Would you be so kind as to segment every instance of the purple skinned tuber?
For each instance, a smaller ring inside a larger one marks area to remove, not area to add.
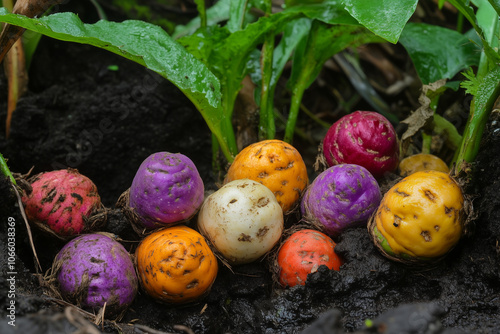
[[[351,164],[340,164],[329,168],[319,174],[305,192],[301,202],[301,211],[305,220],[324,228],[325,232],[331,236],[337,236],[347,228],[361,225],[366,223],[369,218],[379,205],[381,198],[381,192],[378,183],[368,170],[362,166]]]
[[[52,268],[52,273],[55,277],[62,295],[65,300],[87,310],[97,311],[106,304],[105,314],[109,316],[118,316],[124,312],[135,298],[138,288],[138,282],[133,262],[129,254],[121,244],[106,234],[95,233],[82,235],[72,240],[65,245],[56,256]]]
[[[141,164],[134,178],[130,189],[129,204],[139,218],[139,222],[135,222],[139,227],[150,230],[184,222],[193,217],[198,211],[204,199],[204,184],[194,163],[186,156],[179,153],[159,152],[151,155]]]

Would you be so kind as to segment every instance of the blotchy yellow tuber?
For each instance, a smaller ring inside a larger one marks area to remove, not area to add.
[[[423,260],[439,258],[447,253],[455,246],[462,236],[464,219],[463,209],[464,199],[460,186],[447,174],[439,171],[421,171],[408,176],[391,188],[385,195],[374,217],[369,225],[369,229],[378,247],[384,254],[401,259],[419,259]]]

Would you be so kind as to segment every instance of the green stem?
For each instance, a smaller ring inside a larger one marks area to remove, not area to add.
[[[457,18],[457,26],[456,30],[460,33],[462,33],[464,20],[464,15],[460,12],[459,11]]]
[[[261,69],[262,83],[260,108],[259,131],[259,139],[262,140],[275,138],[274,106],[274,90],[272,87],[271,83],[273,72],[273,57],[275,40],[274,39],[274,31],[270,31],[265,37],[265,39],[261,53]],[[266,4],[266,15],[271,15],[271,1],[268,0]]]
[[[222,114],[224,115],[222,123],[222,132],[229,150],[229,156],[225,153],[224,153],[228,161],[229,162],[233,162],[234,158],[238,152],[238,148],[237,148],[234,130],[232,123],[232,117],[233,115],[235,102],[239,91],[241,87],[241,83],[234,80],[227,80],[225,84],[222,85]],[[221,145],[222,148],[222,142]]]
[[[211,137],[212,147],[212,170],[215,172],[222,170],[219,162],[218,155],[220,147],[219,143],[217,139],[214,135],[213,132]]]
[[[476,97],[472,100],[471,107],[471,113],[465,128],[461,145],[459,152],[456,158],[457,168],[457,172],[461,170],[463,162],[470,163],[474,161],[478,153],[481,140],[487,121],[490,115],[495,102],[500,97],[500,82],[498,82],[484,106],[477,109],[475,107]]]
[[[200,19],[200,25],[202,28],[206,28],[207,26],[207,22],[206,7],[205,0],[195,0]]]
[[[319,118],[306,107],[302,104],[301,103],[300,109],[308,116],[314,121],[321,126],[326,129],[329,129],[331,126],[331,124],[322,120]]]
[[[446,142],[451,148],[455,150],[459,147],[462,140],[462,136],[458,132],[455,126],[449,121],[438,114],[434,113],[433,118],[434,125],[434,129],[433,129],[436,133],[440,134],[444,132],[446,135]]]
[[[432,135],[428,134],[424,131],[422,131],[422,140],[423,140],[422,144],[422,148],[421,153],[428,154],[430,154],[431,150],[432,139]]]
[[[107,16],[102,7],[98,2],[97,0],[90,0],[91,4],[92,3],[96,10],[100,19],[105,20],[107,20]]]
[[[301,73],[303,73],[292,90],[291,104],[290,107],[288,118],[285,129],[284,141],[292,144],[294,131],[296,124],[301,104],[302,99],[304,92],[307,87],[307,79],[309,76],[305,71]]]
[[[456,169],[457,175],[465,166],[465,164],[474,162],[479,151],[479,147],[486,124],[493,108],[494,104],[500,95],[500,81],[498,80],[500,69],[498,65],[500,58],[498,51],[498,40],[498,34],[500,30],[498,19],[499,8],[497,2],[490,2],[495,10],[495,12],[482,6],[478,10],[476,18],[469,8],[461,8],[462,4],[458,4],[453,0],[451,3],[460,10],[471,23],[482,40],[484,48],[481,55],[476,77],[477,82],[484,80],[486,87],[479,86],[470,106],[471,110],[464,132],[460,148],[453,161],[456,163]],[[481,29],[480,25],[484,26],[485,30]]]
[[[224,117],[221,125],[222,135],[222,140],[219,140],[220,147],[224,155],[228,162],[232,162],[237,154],[238,152],[234,130],[232,125],[231,118],[226,116]]]
[[[9,178],[11,182],[15,185],[17,184],[10,170],[7,165],[6,161],[1,153],[0,154],[0,170],[2,173],[4,175]]]

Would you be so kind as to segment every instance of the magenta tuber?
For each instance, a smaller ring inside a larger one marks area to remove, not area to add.
[[[399,147],[397,137],[395,130],[388,120],[383,116],[375,112],[367,111],[356,111],[341,118],[330,127],[323,141],[323,153],[327,163],[330,166],[343,163],[352,164],[356,164],[364,167],[377,179],[381,178],[385,173],[394,171],[397,167],[399,160]]]

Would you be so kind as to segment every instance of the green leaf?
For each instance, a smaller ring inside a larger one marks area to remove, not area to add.
[[[129,20],[120,23],[101,20],[94,24],[84,24],[74,13],[60,13],[47,16],[37,19],[31,19],[21,15],[10,14],[4,8],[0,8],[0,22],[5,22],[25,28],[59,40],[92,45],[109,51],[136,62],[158,73],[176,85],[193,103],[200,112],[211,130],[221,143],[222,148],[226,157],[231,158],[231,152],[237,152],[235,142],[231,135],[222,130],[224,115],[220,112],[221,102],[221,97],[220,83],[216,76],[201,62],[174,40],[161,27],[142,21]]]
[[[230,10],[230,16],[229,20],[227,24],[229,31],[234,32],[242,29],[245,17],[246,7],[247,9],[248,0],[232,0]]]
[[[211,27],[204,31],[200,30],[192,36],[187,36],[179,40],[190,52],[203,61],[218,78],[220,80],[223,94],[223,106],[224,114],[228,117],[231,117],[234,105],[234,101],[238,92],[241,87],[241,82],[247,73],[247,63],[251,54],[256,48],[259,43],[262,43],[265,37],[269,32],[282,30],[286,24],[300,16],[300,13],[291,13],[281,12],[267,17],[262,17],[256,22],[247,25],[244,30],[240,30],[230,34],[226,27]]]
[[[44,35],[60,40],[92,45],[115,53],[143,65],[167,78],[188,94],[193,96],[195,100],[204,100],[211,106],[217,108],[220,104],[220,92],[216,89],[220,86],[217,79],[201,62],[196,59],[162,29],[155,25],[141,21],[130,20],[119,23],[102,20],[94,24],[83,24],[76,14],[70,13],[59,13],[36,19],[31,19],[21,15],[9,14],[4,8],[0,8],[0,21],[20,26],[29,30],[38,32]]]
[[[396,43],[410,17],[411,17],[417,6],[418,0],[395,0],[391,1],[357,0],[344,0],[347,11],[365,27],[388,41],[392,43]]]
[[[289,80],[288,85],[292,92],[292,100],[288,120],[286,126],[284,140],[288,142],[292,141],[293,135],[302,97],[304,92],[316,78],[322,68],[325,61],[335,54],[349,47],[356,47],[365,43],[380,42],[385,41],[363,27],[359,26],[343,25],[329,25],[317,20],[314,20],[308,36],[299,43],[293,58],[293,63],[291,76]]]
[[[499,20],[499,14],[494,11],[488,0],[474,0],[475,4],[478,8],[476,15],[477,20],[479,25],[482,29],[484,33],[485,39],[489,42],[492,47],[497,47],[499,40],[498,32]]]
[[[284,29],[279,43],[275,48],[273,56],[273,73],[271,81],[271,86],[276,86],[277,83],[287,63],[291,58],[293,52],[299,43],[309,31],[311,26],[311,20],[307,18],[299,18],[288,23]],[[260,88],[261,82],[260,53],[256,49],[251,58],[247,66],[248,70],[253,82]]]
[[[490,4],[495,10],[500,17],[500,0],[488,0]]]
[[[315,4],[324,2],[324,0],[285,0],[285,4],[287,8],[294,6],[301,5]]]
[[[493,8],[487,0],[475,0],[474,3],[478,8],[476,15],[476,19],[484,34],[484,38],[487,42],[486,46],[493,48],[493,52],[497,51],[498,52],[500,27],[498,14]],[[485,75],[496,67],[500,61],[500,58],[495,61],[493,57],[488,56],[488,51],[486,47],[484,54],[482,52],[477,74],[480,77]]]
[[[483,51],[487,57],[490,63],[494,64],[500,62],[500,55],[492,47],[480,25],[478,23],[476,16],[472,7],[465,3],[461,0],[447,0],[458,9],[471,24],[477,33],[480,38],[483,45],[484,51]]]
[[[214,26],[209,26],[206,28],[199,28],[194,34],[180,38],[178,42],[186,48],[189,53],[195,56],[195,58],[203,62],[209,68],[214,65],[209,58],[214,50],[217,50],[217,45],[229,37],[230,33],[226,27],[221,27],[216,25]]]
[[[466,92],[467,93],[475,96],[479,88],[480,80],[476,77],[474,72],[472,68],[470,68],[466,70],[468,71],[462,72],[462,75],[468,80],[465,80],[460,83],[460,87],[464,88]]]
[[[500,67],[495,68],[497,69],[491,71],[484,77],[479,79],[479,83],[477,84],[477,88],[474,95],[475,101],[475,108],[478,110],[484,110],[489,103],[491,108],[495,101],[498,96],[498,90],[495,95],[494,93],[496,89],[497,91],[500,84]]]
[[[266,12],[268,8],[270,0],[250,0],[250,2],[251,6],[256,8],[264,12]]]
[[[219,0],[215,5],[211,7],[206,10],[207,22],[207,26],[212,26],[218,23],[229,19],[230,8],[231,0]],[[199,16],[198,16],[185,25],[177,25],[172,36],[175,39],[185,36],[193,34],[201,25],[201,21]]]
[[[479,63],[479,52],[478,47],[465,36],[454,30],[444,28],[432,25],[420,23],[408,23],[401,36],[400,41],[408,52],[413,62],[419,76],[424,84],[428,84],[444,78],[450,79],[460,71],[468,67]]]
[[[296,12],[304,13],[303,14],[311,19],[315,19],[329,24],[337,24],[354,25],[359,26],[360,24],[351,15],[344,7],[344,5],[341,0],[331,0],[316,4],[299,5],[285,9],[285,12],[291,13]]]
[[[359,26],[329,25],[314,20],[316,32],[312,28],[308,37],[301,46],[297,48],[293,61],[292,74],[288,85],[292,85],[307,73],[308,78],[306,86],[309,87],[318,75],[325,61],[335,54],[349,47],[355,47],[363,44],[375,42],[383,42],[381,38],[373,34],[363,27]]]
[[[273,60],[273,74],[271,83],[275,87],[287,63],[290,59],[293,52],[298,44],[308,33],[311,27],[311,19],[301,18],[296,20],[295,20],[286,25],[280,42],[275,49]]]

